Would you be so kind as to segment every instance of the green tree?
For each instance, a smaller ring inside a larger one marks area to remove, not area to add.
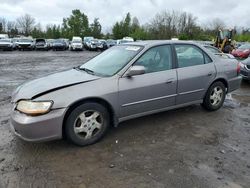
[[[150,39],[150,35],[149,34],[146,30],[146,29],[142,27],[139,27],[135,29],[133,33],[130,34],[130,38],[131,37],[135,40],[146,40]]]
[[[115,38],[116,39],[120,39],[124,37],[123,30],[122,25],[123,27],[123,22],[116,22],[112,29],[114,39]]]
[[[95,18],[93,23],[90,25],[90,29],[91,35],[95,38],[101,38],[102,34],[101,33],[102,27],[99,21],[99,18]]]
[[[131,32],[131,17],[130,13],[127,13],[127,14],[124,20],[120,21],[121,22],[116,22],[112,29],[113,35],[115,39],[120,39],[127,36],[130,36]]]
[[[66,38],[71,38],[74,36],[78,36],[83,37],[89,34],[90,33],[88,17],[78,9],[74,9],[76,10],[72,10],[72,14],[70,17],[66,18],[63,19],[63,25],[62,23],[63,29],[63,33],[68,37]]]
[[[42,30],[41,25],[39,22],[34,28],[31,33],[32,37],[35,38],[44,38],[45,36],[45,34]]]
[[[131,16],[129,12],[128,12],[126,16],[122,26],[123,28],[123,36],[129,36],[131,32]]]

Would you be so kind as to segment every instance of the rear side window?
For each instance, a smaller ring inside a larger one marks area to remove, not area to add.
[[[177,44],[176,46],[175,44],[176,55],[177,53],[178,66],[179,68],[192,66],[201,65],[203,64],[212,62],[212,61],[202,50],[197,47],[193,45],[191,45]]]

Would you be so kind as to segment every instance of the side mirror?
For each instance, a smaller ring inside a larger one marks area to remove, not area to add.
[[[144,74],[146,71],[146,70],[144,66],[134,65],[136,66],[133,66],[129,69],[125,75],[125,76],[130,77],[132,76]]]

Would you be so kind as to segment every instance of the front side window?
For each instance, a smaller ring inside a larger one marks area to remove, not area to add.
[[[172,58],[171,49],[170,45],[162,45],[164,46],[160,46],[154,47],[145,52],[136,62],[134,65],[141,65],[145,67],[146,69],[146,73],[156,72],[161,71],[172,69]]]
[[[179,44],[181,45],[175,45],[176,55],[177,53],[178,66],[179,68],[192,66],[205,64],[204,57],[204,53],[199,48],[194,46],[195,45],[183,45]]]

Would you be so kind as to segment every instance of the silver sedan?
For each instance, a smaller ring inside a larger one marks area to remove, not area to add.
[[[111,48],[78,67],[62,72],[57,73],[25,83],[14,91],[12,98],[13,109],[11,115],[11,122],[13,130],[15,134],[25,140],[35,142],[59,139],[64,137],[73,143],[82,146],[95,143],[101,139],[108,130],[110,126],[116,126],[121,122],[130,119],[167,110],[194,104],[201,104],[206,109],[210,111],[218,110],[222,106],[227,93],[239,88],[241,80],[240,71],[240,65],[235,62],[230,62],[225,59],[218,57],[203,47],[193,43],[180,41],[143,41],[119,45]]]

